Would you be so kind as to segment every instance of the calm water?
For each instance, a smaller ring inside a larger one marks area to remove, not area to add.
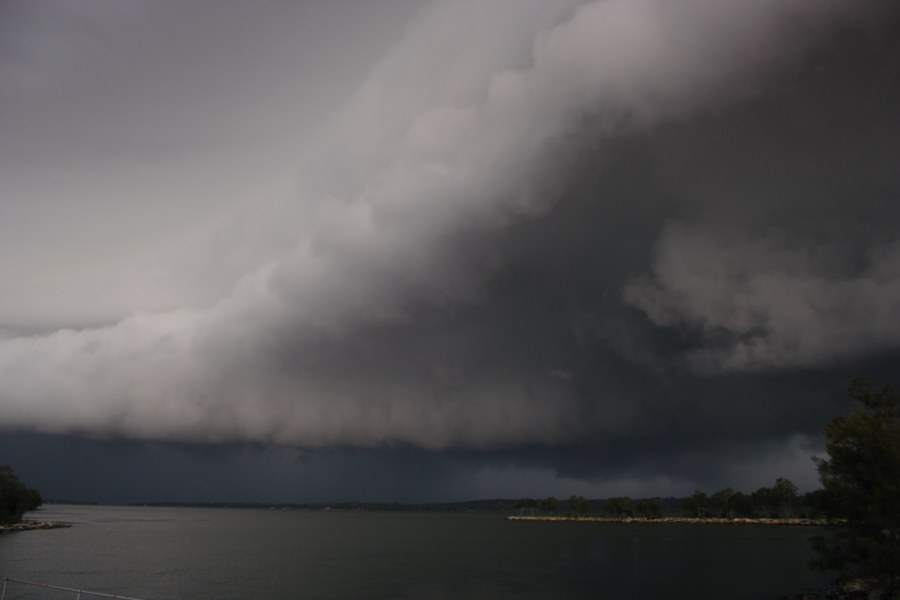
[[[716,526],[509,522],[497,514],[390,513],[370,512],[50,506],[38,514],[41,518],[74,522],[73,528],[0,535],[0,575],[147,599],[366,599],[535,598],[660,599],[776,599],[779,595],[824,586],[827,578],[806,568],[810,553],[807,538],[816,530],[751,526]],[[74,594],[22,588],[10,582],[6,598],[74,598]]]

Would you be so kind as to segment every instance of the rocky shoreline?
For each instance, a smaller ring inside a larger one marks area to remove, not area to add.
[[[72,526],[70,524],[56,521],[36,521],[27,520],[14,523],[0,524],[0,534],[5,533],[21,531],[65,528]]]
[[[834,525],[833,521],[822,519],[792,518],[779,519],[767,518],[718,518],[714,517],[704,518],[676,517],[649,518],[637,517],[603,517],[581,516],[553,516],[549,515],[539,516],[512,515],[506,518],[512,521],[545,521],[578,522],[627,523],[662,523],[695,524],[762,525],[800,527],[818,527]]]

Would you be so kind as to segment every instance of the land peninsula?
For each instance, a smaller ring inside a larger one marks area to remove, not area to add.
[[[4,465],[0,467],[0,533],[29,530],[67,527],[67,524],[53,521],[23,520],[23,515],[27,512],[39,508],[43,503],[43,499],[38,491],[23,484],[10,466]]]
[[[642,517],[616,517],[573,515],[511,515],[506,518],[512,521],[537,521],[582,522],[656,524],[685,524],[700,525],[709,524],[718,525],[722,524],[735,525],[763,525],[797,527],[819,527],[836,525],[836,522],[828,519],[808,518],[778,518],[746,517],[727,518],[721,517],[660,517],[656,518]]]

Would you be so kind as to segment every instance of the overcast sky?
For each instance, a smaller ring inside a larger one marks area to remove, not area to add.
[[[0,458],[50,497],[110,501],[173,500],[241,501],[432,500],[584,494],[670,495],[729,486],[749,492],[784,475],[810,490],[818,484],[810,455],[822,452],[821,427],[847,406],[845,388],[855,374],[895,384],[900,343],[900,11],[891,0],[419,0],[258,2],[109,0],[1,0],[0,5]]]

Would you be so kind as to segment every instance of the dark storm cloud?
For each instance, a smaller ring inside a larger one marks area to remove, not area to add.
[[[482,477],[505,478],[507,490],[555,481],[601,481],[607,490],[679,490],[732,478],[758,482],[786,473],[807,482],[821,424],[841,405],[841,387],[856,372],[884,373],[899,343],[900,257],[897,250],[900,141],[897,20],[888,3],[659,1],[611,0],[587,3],[461,2],[427,6],[409,26],[406,35],[301,154],[299,190],[287,200],[267,199],[252,203],[180,261],[177,270],[205,291],[172,310],[138,312],[107,326],[25,337],[10,334],[0,341],[0,423],[45,432],[197,442],[248,441],[306,447],[408,447],[453,451],[425,462],[470,473],[455,479],[460,489],[487,490]]]
[[[806,465],[815,447],[799,436],[789,440],[787,452],[780,443],[731,444],[707,443],[689,452],[671,453],[661,459],[644,447],[633,453],[632,449],[603,446],[534,447],[488,453],[459,451],[431,452],[416,448],[354,449],[308,452],[285,448],[244,445],[192,445],[129,440],[101,441],[75,437],[9,433],[0,437],[0,453],[26,482],[41,490],[45,498],[56,501],[75,500],[109,503],[182,502],[315,502],[358,501],[417,502],[468,500],[475,498],[511,498],[553,494],[560,498],[583,493],[595,498],[611,495],[688,494],[695,489],[729,485],[750,491],[773,482],[776,477],[788,475],[804,489],[814,486]]]
[[[710,126],[688,131],[693,153],[684,153],[666,166],[675,194],[687,188],[701,201],[699,215],[672,215],[656,241],[649,276],[633,280],[624,291],[625,301],[645,312],[656,325],[698,332],[697,345],[684,356],[691,368],[704,372],[826,367],[848,359],[865,358],[895,348],[900,340],[894,324],[898,305],[898,189],[895,169],[900,151],[893,141],[900,132],[900,122],[890,107],[898,98],[896,24],[883,31],[884,38],[868,38],[843,30],[808,59],[807,66],[791,80],[790,90],[710,120]]]

